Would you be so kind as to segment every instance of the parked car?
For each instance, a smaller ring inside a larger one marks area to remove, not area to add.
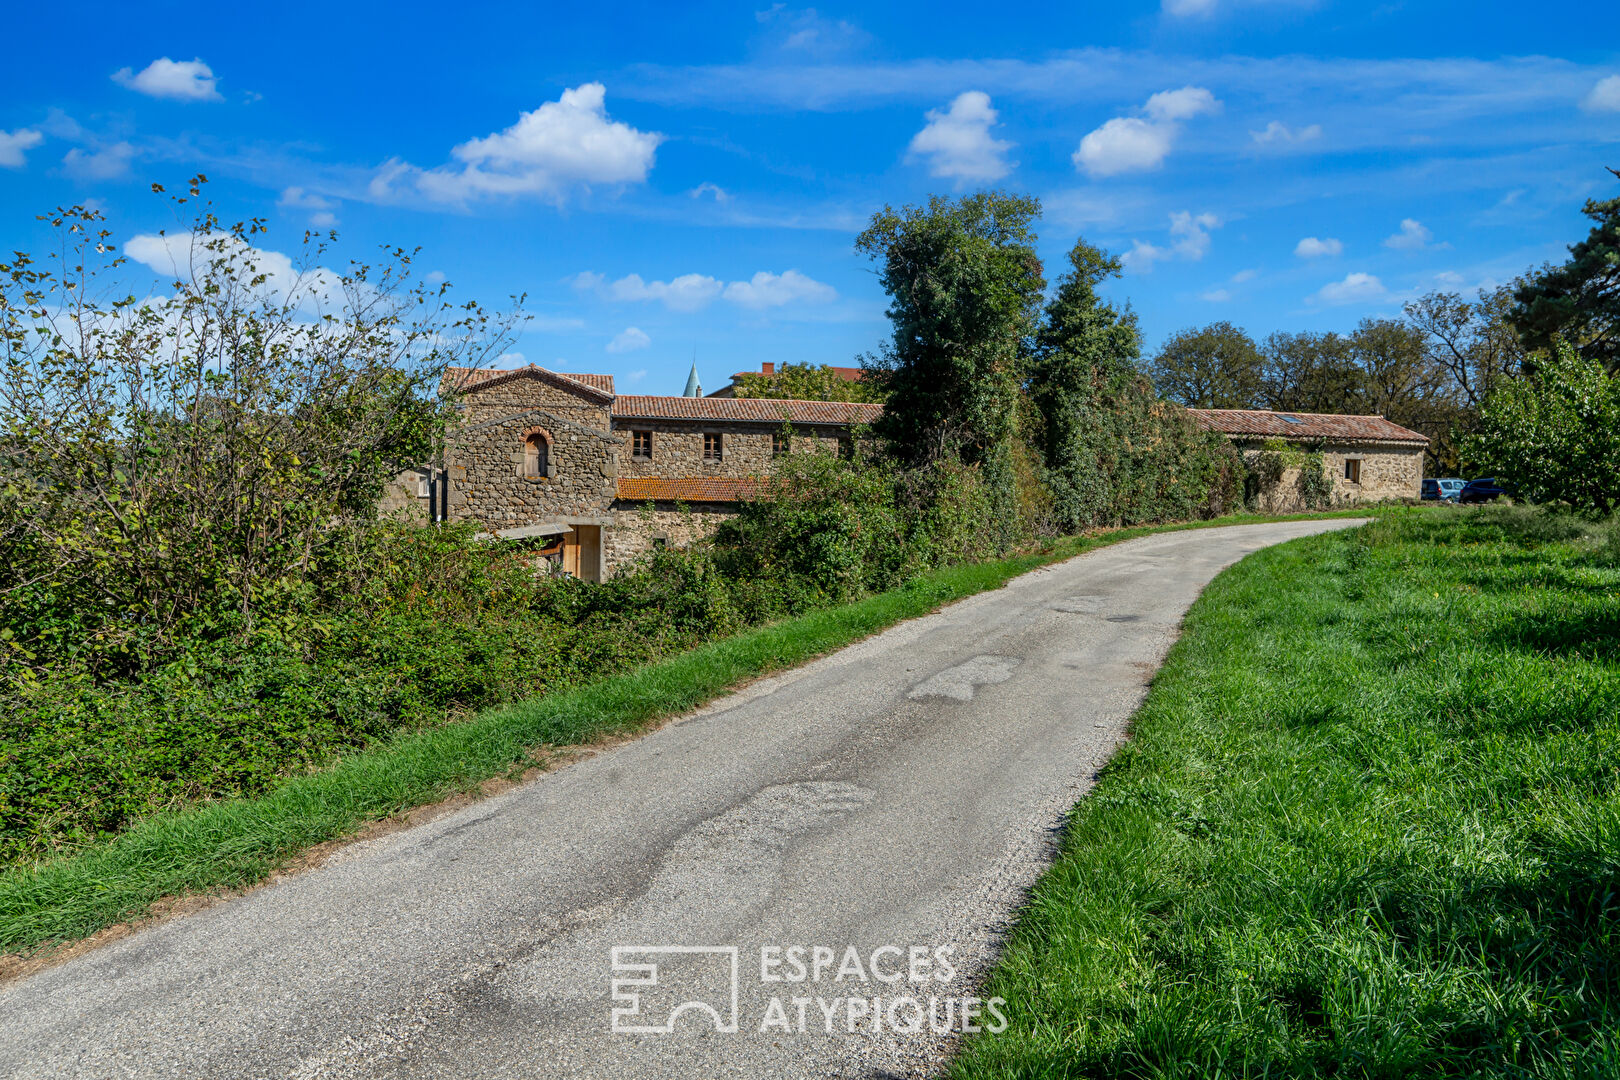
[[[1457,501],[1464,504],[1473,503],[1483,503],[1493,501],[1506,492],[1494,478],[1483,478],[1469,481],[1457,495]]]
[[[1459,478],[1425,478],[1422,483],[1421,499],[1426,500],[1436,500],[1446,502],[1454,502],[1465,485],[1465,481]]]

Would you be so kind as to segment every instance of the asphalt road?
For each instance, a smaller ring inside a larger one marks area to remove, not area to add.
[[[160,924],[0,989],[0,1074],[30,1077],[876,1077],[924,1075],[939,1065],[963,1019],[993,1025],[996,1010],[970,1000],[1019,899],[1047,862],[1060,821],[1116,747],[1193,598],[1223,567],[1266,545],[1359,522],[1333,520],[1172,532],[1120,544],[1030,574],[739,693],[648,735],[431,822],[347,848],[325,864],[216,907]],[[615,1032],[614,1027],[672,1028],[671,1032]]]

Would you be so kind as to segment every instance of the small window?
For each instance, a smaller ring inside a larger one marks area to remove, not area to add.
[[[723,457],[723,442],[721,433],[707,432],[703,436],[703,457],[705,461],[721,461]]]
[[[791,436],[784,432],[780,432],[772,434],[772,451],[774,456],[780,456],[789,453],[791,448]]]
[[[663,550],[667,548],[667,537],[653,537],[651,543],[653,550]]]
[[[524,445],[524,476],[530,478],[540,478],[548,475],[549,459],[549,449],[546,439],[542,434],[536,433],[527,436]]]
[[[652,460],[652,431],[632,431],[632,458],[639,460]]]
[[[1344,477],[1347,482],[1353,484],[1360,484],[1361,459],[1347,459],[1345,462]]]

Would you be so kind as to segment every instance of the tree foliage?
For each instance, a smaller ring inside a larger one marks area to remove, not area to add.
[[[773,374],[748,372],[733,377],[734,393],[737,398],[782,399],[851,402],[876,402],[881,400],[873,384],[865,379],[845,379],[832,365],[789,364],[780,365]]]
[[[1582,212],[1594,222],[1588,236],[1570,248],[1570,257],[1562,266],[1552,267],[1519,284],[1514,295],[1515,304],[1511,318],[1525,344],[1530,350],[1548,350],[1560,339],[1570,341],[1584,356],[1598,360],[1610,371],[1620,370],[1620,197],[1602,201],[1587,200]],[[1620,170],[1609,170],[1620,179]]]
[[[1539,503],[1566,503],[1583,512],[1608,515],[1620,504],[1620,375],[1606,370],[1598,356],[1585,354],[1568,343],[1560,343],[1526,378],[1502,382],[1485,402],[1470,449],[1487,473],[1492,473],[1518,495]]]
[[[1190,328],[1172,335],[1148,364],[1148,371],[1158,395],[1191,408],[1234,409],[1252,408],[1261,393],[1263,364],[1260,352],[1250,336],[1232,323],[1222,321],[1200,328]]]

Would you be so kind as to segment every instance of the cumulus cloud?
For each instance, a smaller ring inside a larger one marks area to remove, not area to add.
[[[870,36],[847,20],[825,18],[815,8],[792,9],[778,2],[767,9],[755,12],[756,22],[765,28],[766,42],[785,52],[797,52],[817,56],[824,56],[846,52],[866,44]]]
[[[688,192],[689,196],[695,199],[699,199],[706,195],[711,196],[716,203],[723,204],[730,201],[731,197],[729,193],[717,185],[711,182],[704,182]]]
[[[1073,165],[1095,177],[1105,177],[1133,171],[1145,171],[1160,167],[1172,148],[1184,121],[1219,110],[1220,103],[1207,88],[1189,86],[1152,95],[1144,107],[1145,117],[1115,117],[1086,135],[1072,156]]]
[[[43,135],[37,131],[26,129],[17,129],[9,132],[0,129],[0,167],[9,168],[22,168],[26,163],[25,152],[43,143]]]
[[[296,185],[285,188],[278,199],[277,205],[282,208],[310,212],[309,224],[316,228],[330,228],[339,223],[334,212],[339,204],[335,201],[324,197]]]
[[[686,274],[667,281],[646,281],[637,273],[609,282],[601,275],[587,270],[570,279],[575,288],[595,292],[607,299],[620,302],[657,301],[674,311],[689,312],[700,310],[720,297],[739,306],[758,310],[798,303],[827,303],[838,297],[835,288],[791,268],[780,275],[766,271],[756,272],[750,280],[726,283],[710,275]]]
[[[913,137],[909,146],[909,157],[927,159],[930,175],[954,179],[959,184],[998,180],[1010,171],[1006,156],[1013,144],[991,138],[991,128],[997,123],[998,113],[992,106],[989,95],[980,91],[967,91],[957,96],[946,111],[930,110],[926,114],[927,125]]]
[[[251,275],[264,277],[260,289],[264,298],[292,306],[315,307],[344,296],[340,275],[324,268],[299,269],[285,253],[252,247],[227,233],[200,234],[181,232],[172,234],[138,234],[124,243],[122,251],[125,256],[170,279],[189,280],[193,274],[193,266],[201,273],[212,260],[225,256]]]
[[[1362,272],[1352,272],[1340,281],[1330,283],[1324,286],[1313,297],[1324,304],[1339,305],[1374,301],[1383,298],[1388,291],[1377,276]]]
[[[1134,273],[1149,273],[1156,262],[1173,260],[1200,261],[1207,253],[1211,243],[1210,230],[1221,227],[1222,222],[1216,215],[1206,212],[1195,215],[1188,210],[1170,214],[1169,234],[1172,240],[1167,247],[1137,240],[1133,242],[1133,247],[1120,258],[1127,271]]]
[[[1343,252],[1343,245],[1340,240],[1333,238],[1321,239],[1313,236],[1301,239],[1296,246],[1294,253],[1301,258],[1312,258],[1338,256]]]
[[[826,303],[836,299],[837,293],[833,287],[815,280],[791,268],[780,275],[764,271],[756,272],[750,280],[733,282],[727,285],[723,295],[727,301],[747,308],[760,309],[783,306],[797,302],[814,303]]]
[[[1321,137],[1323,128],[1318,124],[1313,124],[1297,129],[1292,129],[1280,122],[1273,120],[1263,130],[1251,130],[1250,135],[1254,142],[1261,145],[1280,144],[1289,144],[1312,141]]]
[[[134,147],[127,142],[120,142],[92,150],[76,147],[68,151],[62,162],[64,168],[70,175],[82,180],[97,180],[114,179],[125,175],[136,152]]]
[[[422,194],[437,202],[458,203],[485,196],[531,196],[560,201],[571,189],[598,184],[624,184],[644,182],[664,135],[640,131],[625,123],[610,119],[605,108],[604,84],[592,82],[564,91],[557,102],[546,102],[504,130],[457,145],[451,152],[457,162],[426,171],[395,159],[378,170],[369,187],[374,197],[385,198],[397,195],[396,185],[408,181]]]
[[[1228,302],[1231,298],[1231,293],[1227,290],[1223,288],[1216,288],[1200,294],[1200,298],[1206,302],[1217,303]]]
[[[1429,246],[1432,239],[1432,232],[1415,219],[1402,219],[1399,231],[1384,240],[1384,246],[1398,250],[1421,250]]]
[[[615,354],[636,351],[648,347],[651,343],[651,337],[637,327],[631,326],[622,331],[611,340],[606,347],[606,351]]]
[[[111,78],[120,85],[151,97],[185,101],[221,100],[211,68],[199,58],[178,62],[164,56],[154,61],[137,74],[127,67],[114,73]]]
[[[1610,75],[1597,82],[1582,101],[1582,108],[1594,112],[1620,112],[1620,75]]]

